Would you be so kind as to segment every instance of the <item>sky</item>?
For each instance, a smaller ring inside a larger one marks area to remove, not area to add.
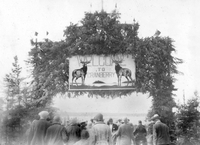
[[[28,59],[28,53],[32,47],[29,40],[34,38],[34,33],[36,30],[39,34],[38,39],[42,41],[45,37],[46,31],[49,32],[48,38],[54,41],[58,41],[63,39],[63,30],[71,23],[78,23],[83,18],[85,12],[90,12],[99,11],[103,8],[105,11],[110,12],[116,8],[121,14],[120,22],[124,23],[133,23],[134,18],[140,25],[138,36],[141,38],[153,36],[157,29],[161,32],[160,36],[169,36],[174,40],[174,44],[176,51],[173,55],[176,57],[183,59],[184,63],[178,66],[178,70],[184,74],[175,76],[176,79],[175,86],[178,90],[174,93],[178,96],[174,97],[177,102],[183,102],[183,93],[185,96],[186,100],[193,96],[194,91],[200,91],[200,81],[199,77],[200,71],[200,65],[197,63],[200,62],[200,51],[199,47],[200,33],[200,1],[198,0],[117,0],[39,0],[1,0],[0,3],[0,82],[0,95],[4,97],[4,88],[3,79],[7,73],[11,71],[12,64],[14,61],[14,57],[16,54],[23,69],[22,75],[27,76],[26,66],[24,61]],[[107,111],[114,112],[118,109],[118,112],[134,112],[143,113],[148,111],[151,105],[151,99],[147,96],[149,95],[133,94],[131,96],[121,99],[88,99],[86,96],[72,99],[62,99],[58,97],[55,97],[55,106],[59,108],[73,111],[94,110],[103,112]]]

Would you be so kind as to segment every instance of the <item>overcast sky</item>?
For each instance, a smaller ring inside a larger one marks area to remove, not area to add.
[[[174,44],[177,52],[173,55],[184,60],[184,64],[180,65],[178,69],[185,74],[176,76],[177,80],[175,85],[178,90],[175,93],[177,94],[176,101],[182,101],[183,91],[185,92],[186,99],[192,97],[195,90],[200,91],[200,81],[199,77],[200,71],[200,66],[198,62],[200,62],[200,51],[199,47],[200,37],[200,1],[198,0],[119,0],[104,0],[103,5],[103,9],[108,12],[110,12],[115,9],[117,3],[117,9],[121,14],[120,22],[133,23],[134,17],[139,24],[140,24],[139,37],[145,37],[152,36],[157,29],[161,32],[161,36],[169,36],[175,41]],[[89,12],[100,11],[102,8],[102,0],[1,0],[0,4],[0,83],[1,97],[3,94],[3,78],[5,74],[10,72],[14,56],[17,55],[19,59],[20,64],[23,68],[23,76],[27,75],[24,60],[27,60],[29,52],[31,48],[30,41],[34,36],[34,32],[37,31],[41,40],[45,37],[46,31],[49,31],[49,39],[56,41],[63,39],[63,30],[71,23],[69,22],[78,23],[84,16],[84,12]],[[120,108],[121,112],[134,112],[134,110],[141,112],[146,112],[149,108],[151,104],[151,100],[146,98],[148,96],[141,95],[137,96],[135,94],[125,99],[116,99],[114,100],[78,98],[80,99],[67,99],[63,100],[59,99],[55,100],[55,105],[63,108],[67,105],[69,110],[88,110],[85,104],[86,102],[90,109],[101,111],[107,111],[107,108],[112,108],[108,111],[116,111],[116,107]],[[97,103],[100,105],[91,105]],[[80,107],[74,107],[74,104]]]

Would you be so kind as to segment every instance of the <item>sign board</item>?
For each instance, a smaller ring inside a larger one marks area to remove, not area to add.
[[[135,76],[136,70],[135,61],[132,56],[133,55],[125,55],[119,54],[121,55],[110,55],[106,56],[102,55],[74,56],[69,59],[69,91],[94,90],[131,90],[135,88],[135,82],[136,78]]]

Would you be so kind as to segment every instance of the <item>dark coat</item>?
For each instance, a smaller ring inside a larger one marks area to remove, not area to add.
[[[114,132],[118,130],[118,126],[117,125],[113,123],[112,126],[112,127],[111,131]],[[110,124],[108,122],[107,124],[110,126]]]
[[[51,125],[47,130],[45,138],[45,142],[46,144],[44,145],[63,145],[63,143],[67,141],[67,136],[65,127],[58,123],[55,123]]]
[[[49,122],[43,119],[39,120],[34,120],[30,128],[30,131],[28,137],[28,145],[44,145],[44,140],[46,133],[47,128],[51,125]]]
[[[167,125],[159,121],[157,122],[153,125],[153,143],[156,145],[162,145],[160,144],[165,145],[170,144],[170,142],[169,129]]]
[[[66,127],[68,137],[69,137],[67,144],[70,145],[72,145],[76,142],[80,140],[81,134],[81,128],[77,125],[79,124],[72,124],[74,125],[70,125]]]
[[[135,139],[138,140],[146,140],[146,137],[147,133],[146,129],[144,125],[138,125],[135,130],[134,133]]]
[[[113,124],[112,131],[113,132],[117,131],[118,130],[118,126],[115,124]]]

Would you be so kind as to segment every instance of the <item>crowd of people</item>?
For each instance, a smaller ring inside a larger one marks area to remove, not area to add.
[[[155,114],[151,119],[154,123],[153,128],[151,129],[143,125],[142,121],[138,121],[138,124],[135,128],[128,118],[120,119],[115,123],[111,117],[106,123],[103,116],[101,113],[96,114],[90,121],[78,122],[77,118],[72,118],[67,124],[63,124],[59,115],[55,115],[51,121],[49,121],[49,114],[46,110],[39,113],[40,119],[33,121],[30,127],[27,139],[27,144],[30,145],[170,145],[169,129],[166,124],[162,123],[160,119],[159,115]]]

